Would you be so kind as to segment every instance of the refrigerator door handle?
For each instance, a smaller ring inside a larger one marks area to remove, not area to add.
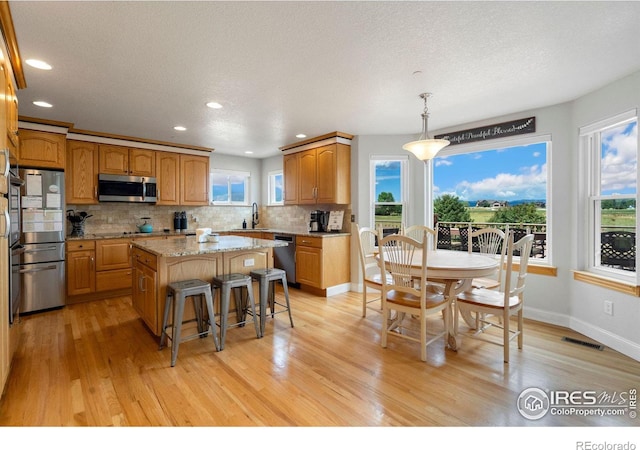
[[[4,209],[3,214],[4,212],[3,230],[2,237],[5,238],[9,238],[10,230],[10,215],[8,211],[8,209]]]
[[[24,253],[35,253],[47,251],[57,250],[57,247],[55,246],[49,246],[51,247],[42,248],[38,248],[26,250],[25,249]]]
[[[41,268],[25,269],[21,269],[18,273],[25,274],[39,272],[49,270],[56,270],[58,266],[54,265],[50,265],[52,266],[41,267]]]

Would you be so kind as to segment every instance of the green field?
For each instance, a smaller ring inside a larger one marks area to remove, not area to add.
[[[635,227],[636,223],[635,210],[624,209],[620,210],[614,209],[607,209],[602,211],[602,226]],[[468,207],[473,223],[487,223],[495,212],[490,208],[486,208]],[[401,216],[376,216],[376,223],[395,224],[400,224],[401,220]],[[538,209],[537,211],[546,217],[546,209]]]

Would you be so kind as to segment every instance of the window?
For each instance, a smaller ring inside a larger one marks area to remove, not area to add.
[[[516,239],[524,234],[534,234],[534,244],[531,255],[538,262],[549,262],[551,252],[549,226],[549,168],[548,163],[551,146],[550,139],[546,135],[512,140],[507,147],[497,147],[492,143],[462,145],[444,149],[433,161],[433,186],[434,210],[439,224],[450,227],[452,236],[451,248],[467,251],[466,237],[469,227],[476,228],[492,227],[515,232]]]
[[[269,172],[268,177],[268,193],[269,191],[268,204],[271,205],[282,205],[284,200],[283,189],[283,170]]]
[[[226,170],[211,170],[211,196],[213,204],[224,205],[249,205],[249,184],[250,172]]]
[[[637,283],[636,263],[637,185],[638,122],[635,110],[580,129],[580,150],[585,170],[588,175],[584,179],[587,204],[586,216],[589,224],[586,239],[589,243],[589,252],[584,255],[588,262],[587,267],[592,271]]]
[[[382,226],[383,230],[390,232],[394,232],[398,230],[404,222],[404,209],[406,200],[407,166],[408,159],[395,157],[372,157],[371,164],[371,180],[373,180],[371,191],[371,198],[373,198],[373,218],[372,222],[375,228]]]

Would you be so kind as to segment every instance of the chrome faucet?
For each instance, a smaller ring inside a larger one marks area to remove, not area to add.
[[[252,205],[252,219],[251,226],[252,224],[252,229],[255,229],[255,227],[259,222],[258,206],[257,203],[254,202]]]

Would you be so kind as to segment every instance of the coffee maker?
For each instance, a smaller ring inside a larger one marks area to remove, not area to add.
[[[310,215],[310,231],[315,232],[325,232],[327,229],[329,213],[328,211],[318,210],[313,210]]]

